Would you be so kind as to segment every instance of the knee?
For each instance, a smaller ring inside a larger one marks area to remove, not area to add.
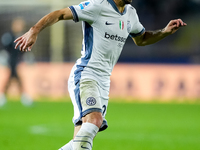
[[[88,114],[84,117],[82,119],[83,123],[87,122],[91,123],[95,125],[99,128],[100,128],[103,122],[103,118],[101,112],[93,112],[89,114]]]

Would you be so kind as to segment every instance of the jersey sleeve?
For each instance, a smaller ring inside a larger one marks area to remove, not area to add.
[[[132,17],[133,21],[133,23],[131,25],[131,30],[129,34],[129,36],[133,38],[134,37],[141,35],[145,32],[145,28],[143,26],[140,22],[137,14],[135,9],[134,9]]]
[[[97,18],[97,16],[99,13],[100,5],[99,7],[99,2],[94,0],[90,0],[82,2],[78,5],[74,5],[69,7],[72,12],[73,16],[74,19],[72,19],[76,22],[82,21],[86,21],[86,22],[90,23],[94,22]]]

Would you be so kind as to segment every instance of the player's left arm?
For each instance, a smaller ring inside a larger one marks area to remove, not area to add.
[[[170,35],[174,33],[181,27],[183,27],[187,25],[188,24],[184,23],[181,19],[177,19],[175,20],[171,20],[164,29],[153,31],[147,31],[142,34],[142,35],[135,37],[132,38],[136,45],[141,46],[149,45],[157,42],[161,40],[169,35]]]

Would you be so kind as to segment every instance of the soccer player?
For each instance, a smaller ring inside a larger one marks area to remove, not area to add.
[[[55,11],[45,16],[40,20],[25,34],[15,40],[17,49],[18,45],[21,51],[30,51],[36,40],[39,33],[45,28],[61,20],[68,20],[73,19],[75,22],[82,21],[83,37],[82,49],[81,53],[82,55],[80,59],[78,59],[71,72],[69,79],[69,87],[68,87],[71,99],[74,106],[74,114],[73,121],[75,126],[73,139],[59,150],[75,150],[92,149],[93,140],[97,133],[107,128],[107,122],[105,118],[108,102],[108,98],[110,83],[110,76],[113,68],[117,61],[128,36],[132,38],[136,45],[143,46],[155,43],[158,41],[175,32],[182,26],[187,26],[181,19],[171,20],[164,29],[153,31],[146,31],[142,24],[139,21],[135,8],[130,5],[133,0],[89,0],[70,7]]]
[[[20,76],[19,75],[17,71],[17,68],[23,57],[24,58],[25,58],[25,54],[24,56],[19,50],[14,49],[14,45],[13,40],[17,37],[22,34],[23,31],[25,26],[25,22],[24,19],[19,17],[20,18],[14,18],[12,21],[11,26],[11,30],[9,30],[2,35],[0,39],[0,43],[2,44],[3,48],[3,50],[0,50],[0,65],[9,70],[10,73],[9,74],[5,79],[0,79],[0,107],[4,105],[7,102],[6,97],[7,90],[10,85],[10,84],[14,78],[17,81],[19,89],[21,96],[21,101],[23,105],[28,106],[32,105],[33,101],[31,97],[26,91],[26,90],[21,82]]]

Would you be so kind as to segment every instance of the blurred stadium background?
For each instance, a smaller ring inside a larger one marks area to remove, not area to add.
[[[129,99],[151,100],[154,99],[163,99],[167,100],[172,99],[198,99],[200,96],[200,45],[199,41],[200,37],[200,22],[199,18],[200,12],[199,8],[200,4],[200,0],[178,0],[162,1],[154,0],[150,1],[144,0],[134,0],[133,5],[137,10],[141,23],[145,26],[146,30],[152,30],[164,28],[170,19],[182,18],[188,25],[186,28],[182,29],[175,34],[153,45],[142,47],[137,47],[129,37],[118,63],[113,72],[111,79],[111,97],[129,97]],[[80,55],[82,36],[81,23],[75,23],[72,21],[63,21],[42,31],[35,46],[30,54],[21,54],[25,57],[19,57],[24,63],[18,67],[18,71],[22,79],[23,84],[29,94],[33,96],[36,100],[38,96],[46,96],[59,97],[68,96],[67,83],[69,72],[73,64]],[[38,21],[42,17],[51,11],[66,7],[74,4],[78,4],[80,0],[67,1],[61,0],[31,0],[27,1],[19,0],[0,0],[0,17],[1,21],[0,28],[0,36],[11,30],[12,21],[17,17],[22,18],[25,22],[25,26],[23,31],[20,35],[26,31]],[[14,85],[9,88],[12,95],[17,95],[17,89]],[[1,41],[0,49],[5,49]],[[1,76],[3,76],[5,71],[1,71]]]
[[[112,75],[110,93],[111,101],[107,118],[111,127],[105,132],[99,134],[96,139],[94,149],[98,150],[102,149],[107,150],[113,149],[118,150],[124,149],[167,150],[196,150],[200,149],[200,118],[199,120],[200,110],[199,104],[200,96],[200,5],[200,0],[133,0],[132,4],[137,10],[141,23],[145,26],[146,30],[154,30],[164,28],[171,19],[180,18],[189,25],[173,35],[153,45],[142,47],[137,47],[129,37],[126,44]],[[36,44],[30,53],[22,53],[16,58],[22,62],[18,67],[18,72],[26,92],[36,101],[34,107],[27,108],[20,105],[18,101],[20,100],[20,90],[14,79],[9,87],[7,93],[8,99],[8,103],[0,109],[0,150],[16,150],[57,149],[71,139],[73,125],[70,119],[72,116],[72,105],[68,96],[67,84],[68,76],[73,64],[80,55],[82,36],[81,23],[75,23],[72,21],[61,21],[55,25],[46,29],[41,32]],[[0,45],[0,53],[5,48],[2,38],[5,32],[10,32],[12,21],[16,18],[20,18],[24,20],[25,24],[24,30],[18,36],[25,32],[39,20],[43,16],[52,11],[66,7],[74,4],[78,4],[82,0],[0,0],[0,36],[1,40]],[[2,84],[10,72],[5,67],[3,61],[6,55],[0,54],[0,84]],[[125,101],[133,101],[136,103],[122,103]],[[161,104],[156,102],[166,102],[169,104]],[[49,101],[57,101],[57,103],[49,103]],[[147,103],[137,103],[139,102],[149,102]]]

